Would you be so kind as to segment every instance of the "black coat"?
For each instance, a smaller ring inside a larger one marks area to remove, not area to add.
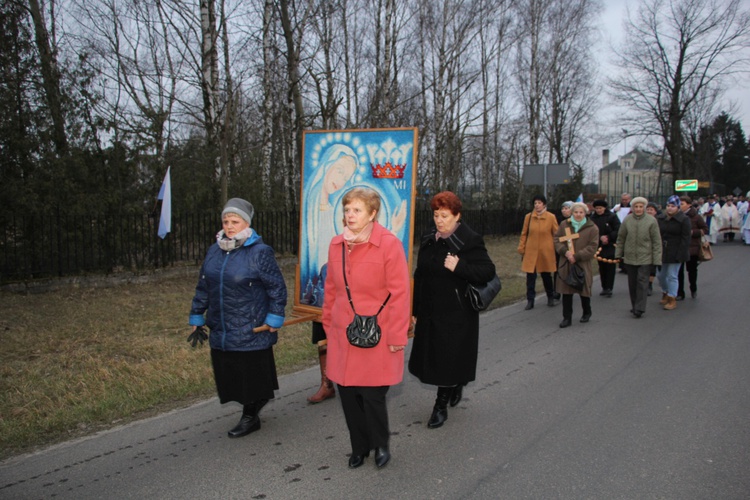
[[[617,240],[618,232],[621,224],[619,219],[616,214],[607,209],[601,215],[597,215],[595,211],[589,216],[591,221],[595,223],[599,230],[599,246],[602,249],[598,256],[609,259],[614,259],[615,253],[615,244]],[[608,236],[608,245],[603,245],[601,241],[601,236]]]
[[[461,223],[454,233],[447,239],[435,239],[436,229],[423,236],[418,255],[417,266],[414,277],[413,315],[417,318],[414,340],[409,363],[409,371],[424,383],[445,386],[467,383],[475,379],[477,359],[479,322],[478,313],[472,309],[464,293],[468,283],[485,284],[495,276],[495,266],[488,254],[482,237],[468,227],[465,223]],[[444,267],[444,259],[449,252],[457,256],[459,260],[454,273]]]
[[[690,260],[689,249],[692,229],[690,219],[680,210],[674,216],[669,217],[665,211],[657,216],[657,221],[659,225],[662,241],[662,264],[675,263],[681,263]]]

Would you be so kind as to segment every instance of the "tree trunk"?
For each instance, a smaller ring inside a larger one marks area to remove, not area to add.
[[[38,0],[29,0],[30,11],[34,26],[36,46],[40,56],[40,67],[42,75],[44,91],[53,126],[53,140],[57,154],[61,157],[67,153],[68,145],[60,86],[60,77],[55,52],[51,46],[48,31],[40,7]]]
[[[271,67],[273,59],[273,49],[272,28],[274,4],[273,0],[266,0],[264,7],[263,30],[262,40],[263,46],[263,86],[262,126],[261,177],[263,188],[263,198],[264,206],[270,206],[271,200],[271,162],[273,147],[272,137],[273,129],[273,84]]]

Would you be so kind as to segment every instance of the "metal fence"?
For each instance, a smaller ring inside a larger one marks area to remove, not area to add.
[[[73,215],[59,211],[45,214],[4,215],[0,220],[0,284],[54,277],[109,273],[166,267],[179,263],[200,263],[221,225],[220,214],[177,214],[173,216],[172,232],[163,240],[157,237],[158,218],[150,214],[88,215]],[[299,214],[295,211],[269,211],[256,213],[252,226],[277,253],[296,254],[299,244]],[[467,210],[462,212],[463,220],[474,229],[484,235],[502,235],[520,232],[524,213],[516,211],[484,210]],[[431,226],[433,213],[425,210],[415,213],[415,240]]]

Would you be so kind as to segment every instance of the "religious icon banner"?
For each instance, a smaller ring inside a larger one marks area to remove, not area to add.
[[[314,309],[322,307],[327,263],[328,247],[332,238],[343,231],[343,210],[341,199],[351,188],[362,187],[374,189],[381,196],[381,207],[377,221],[402,240],[411,270],[417,153],[417,128],[396,128],[389,129],[337,130],[305,131],[303,137],[303,147],[301,185],[299,261],[294,304],[297,309]]]

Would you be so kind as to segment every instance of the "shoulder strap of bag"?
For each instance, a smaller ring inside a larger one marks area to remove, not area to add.
[[[345,248],[346,242],[342,242],[342,265],[343,277],[345,282],[345,286],[349,302],[352,309],[356,316],[357,314],[355,309],[353,303],[347,278],[346,279],[345,263],[346,253]],[[382,304],[378,311],[375,315],[379,315],[387,303],[391,296],[391,293],[389,292],[388,296]]]

